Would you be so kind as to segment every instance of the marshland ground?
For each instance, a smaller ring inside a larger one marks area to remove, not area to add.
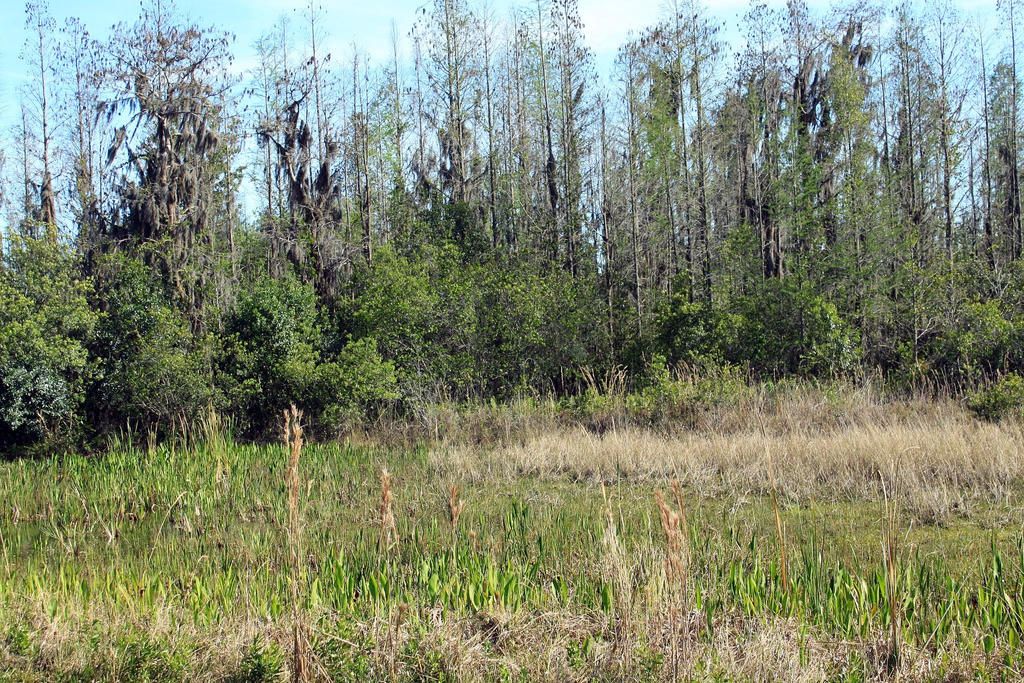
[[[379,424],[340,442],[251,445],[236,442],[215,414],[171,440],[115,439],[99,453],[0,463],[0,672],[9,680],[277,680],[300,673],[309,680],[390,679],[417,680],[909,679],[1018,678],[1024,668],[1024,552],[1024,440],[1019,418],[982,419],[961,400],[886,396],[869,385],[724,385],[721,378],[664,384],[658,393],[627,397],[592,391],[570,402],[523,398],[508,405],[435,406],[415,424]],[[297,481],[289,479],[289,454],[298,452]]]
[[[1,63],[0,131],[0,680],[426,680],[903,679],[1024,678],[1024,477],[1024,138],[1018,44],[1021,2],[900,2],[636,0],[427,0],[380,2],[247,2],[184,0],[31,1],[3,33],[21,65]],[[622,39],[594,34],[594,10]],[[334,42],[356,31],[364,47]]]

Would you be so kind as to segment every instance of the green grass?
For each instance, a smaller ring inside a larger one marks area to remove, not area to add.
[[[860,679],[893,673],[931,678],[952,675],[1015,677],[1024,666],[1019,640],[1024,631],[1023,514],[1014,502],[972,507],[969,516],[954,516],[939,527],[901,516],[896,594],[899,601],[899,658],[891,651],[887,580],[882,563],[882,504],[878,501],[800,501],[783,507],[789,582],[783,590],[771,499],[742,493],[711,498],[684,489],[688,528],[686,596],[665,581],[663,532],[650,485],[623,480],[606,487],[616,534],[609,538],[605,496],[600,485],[555,478],[483,479],[470,484],[454,481],[425,448],[397,449],[313,444],[302,452],[303,571],[299,577],[318,677],[387,679],[503,678],[520,679],[786,676],[793,666],[826,677]],[[217,438],[192,447],[116,445],[104,456],[0,463],[0,679],[184,680],[197,674],[229,680],[270,680],[287,672],[290,601],[284,447],[235,445]],[[400,543],[379,548],[379,471],[384,466],[396,476],[394,508]],[[455,531],[448,520],[450,485],[460,483],[465,509]]]

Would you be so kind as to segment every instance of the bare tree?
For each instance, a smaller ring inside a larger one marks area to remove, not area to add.
[[[46,233],[50,239],[55,240],[57,212],[54,185],[51,147],[53,138],[52,103],[52,94],[49,84],[49,78],[54,67],[54,40],[55,25],[45,0],[32,0],[26,4],[26,27],[31,33],[30,41],[25,46],[25,60],[31,71],[34,85],[26,90],[26,96],[33,125],[37,127],[42,169],[39,181],[38,220],[46,226]]]

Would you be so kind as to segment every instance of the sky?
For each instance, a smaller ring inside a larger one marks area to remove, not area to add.
[[[326,50],[338,54],[350,54],[353,41],[377,63],[390,59],[390,39],[393,22],[401,37],[407,33],[420,8],[429,0],[315,0],[324,9]],[[309,0],[175,0],[180,12],[201,26],[211,26],[235,35],[233,52],[236,58],[235,68],[240,70],[254,63],[253,42],[281,17],[289,15],[300,21]],[[580,11],[589,45],[595,52],[599,72],[605,71],[612,62],[616,50],[630,35],[655,22],[663,11],[664,0],[579,0]],[[3,38],[0,42],[0,123],[12,116],[18,88],[24,81],[24,68],[19,58],[30,32],[25,29],[24,0],[0,0],[0,19],[3,23]],[[132,22],[138,13],[138,0],[50,0],[50,12],[59,27],[70,15],[80,18],[94,38],[104,39],[112,26],[123,21]],[[736,27],[748,4],[748,0],[710,0],[708,4],[711,15],[724,24],[726,29],[722,37],[734,44],[738,38]],[[531,5],[534,0],[488,0],[496,17],[506,15],[514,6]],[[984,14],[993,12],[996,0],[955,0],[963,9]],[[812,11],[831,4],[826,0],[807,0]],[[784,0],[769,0],[769,4],[782,6]]]
[[[322,9],[324,22],[320,30],[324,52],[349,60],[353,43],[377,65],[391,60],[391,38],[393,25],[400,37],[400,57],[406,65],[409,40],[404,40],[422,7],[433,0],[313,0]],[[202,27],[212,27],[234,35],[232,71],[243,72],[256,63],[254,41],[270,30],[283,15],[293,18],[297,39],[310,0],[173,0],[179,14]],[[604,82],[611,70],[618,47],[630,37],[656,22],[665,12],[665,0],[577,0],[588,44],[594,52],[598,75]],[[25,0],[0,0],[0,102],[0,145],[10,141],[18,118],[18,92],[27,79],[20,56],[31,33],[25,26]],[[69,16],[80,18],[94,39],[105,40],[113,26],[121,22],[133,23],[139,13],[139,0],[49,0],[49,12],[59,28]],[[738,26],[750,0],[706,0],[710,16],[724,27],[720,37],[733,50],[743,46]],[[978,15],[991,24],[996,24],[996,0],[952,0],[969,15]],[[533,7],[536,0],[469,0],[472,7],[488,4],[495,18],[507,17],[515,7]],[[813,13],[835,4],[835,0],[805,0]],[[784,6],[786,0],[766,0],[770,6]],[[881,8],[892,3],[886,0],[874,0]]]
[[[425,0],[318,0],[325,13],[325,29],[329,51],[349,52],[353,40],[375,60],[389,60],[391,28],[394,21],[400,35],[406,34]],[[202,26],[213,26],[236,35],[235,53],[241,65],[251,62],[253,55],[252,44],[257,37],[271,28],[279,17],[290,14],[300,20],[308,0],[175,0],[179,11]],[[580,9],[589,43],[600,58],[611,56],[631,31],[636,31],[654,22],[661,11],[662,0],[580,0]],[[102,38],[117,22],[134,20],[139,6],[137,0],[50,0],[50,12],[60,25],[68,15],[80,18],[95,38]],[[19,56],[28,34],[24,25],[24,0],[0,0],[0,16],[5,24],[5,39],[0,42],[0,92],[5,92],[23,79]],[[732,19],[746,6],[746,0],[719,0],[714,3],[716,15]],[[532,5],[533,0],[489,0],[493,11],[498,16],[509,12],[513,6]]]

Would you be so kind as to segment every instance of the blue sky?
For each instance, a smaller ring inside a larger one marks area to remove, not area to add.
[[[325,21],[322,31],[324,48],[346,62],[350,57],[353,41],[375,63],[390,62],[392,23],[396,26],[400,37],[406,37],[419,8],[431,0],[314,0],[323,8]],[[233,71],[243,71],[255,64],[254,40],[272,28],[281,16],[292,16],[297,24],[301,22],[309,0],[174,0],[179,12],[202,27],[210,26],[235,34]],[[599,78],[606,82],[617,49],[630,35],[655,22],[664,12],[664,0],[578,0],[588,44],[595,52]],[[19,89],[25,81],[24,67],[19,58],[29,34],[25,27],[24,0],[0,0],[0,17],[6,24],[0,46],[0,150],[10,143],[17,122]],[[138,0],[50,0],[50,13],[59,27],[67,17],[76,16],[83,21],[93,38],[103,40],[118,22],[134,22],[139,10]],[[725,27],[721,37],[733,49],[741,48],[738,22],[749,6],[748,0],[707,0],[711,15]],[[997,25],[995,0],[953,0],[969,15],[980,16],[993,27]],[[536,0],[471,0],[477,6],[487,2],[496,18],[506,17],[515,7],[532,6]],[[837,3],[828,0],[806,0],[814,12]],[[8,149],[7,170],[11,170],[15,155]],[[767,0],[771,6],[784,6],[785,0]],[[405,50],[408,42],[403,39],[401,49]],[[879,7],[890,4],[880,0]],[[296,33],[303,29],[296,24]]]
[[[396,23],[401,36],[407,32],[424,0],[319,0],[325,12],[327,38],[336,51],[348,52],[353,40],[373,57],[383,60],[390,56],[390,39],[392,20]],[[306,0],[177,0],[176,5],[181,12],[203,26],[215,26],[236,35],[235,54],[243,65],[251,58],[253,41],[283,15],[301,15],[307,4]],[[580,0],[580,7],[590,45],[600,54],[610,56],[631,30],[637,30],[653,22],[660,12],[662,0]],[[104,37],[112,25],[135,18],[139,6],[137,0],[50,0],[50,11],[60,25],[66,16],[78,16],[96,38]],[[5,91],[21,79],[22,70],[18,57],[27,36],[24,26],[24,2],[20,0],[0,0],[1,16],[7,20],[6,39],[0,43],[0,89]],[[746,5],[746,0],[724,0],[714,3],[716,15],[733,20]],[[491,0],[490,4],[495,14],[499,16],[524,3],[511,0]],[[524,0],[527,5],[532,5],[533,0]]]
[[[389,59],[391,27],[393,20],[404,37],[424,0],[318,0],[325,10],[327,50],[339,54],[349,54],[353,40],[376,61]],[[236,35],[234,50],[237,60],[236,68],[243,68],[253,62],[252,42],[282,15],[292,15],[299,19],[308,0],[177,0],[177,7],[186,16],[203,26],[214,26]],[[654,22],[663,10],[663,0],[578,0],[589,44],[596,51],[599,67],[610,65],[616,49],[630,33]],[[0,0],[0,17],[5,21],[4,40],[0,42],[0,121],[12,115],[17,89],[23,80],[23,68],[18,57],[28,35],[24,25],[24,4],[22,0]],[[134,20],[138,12],[138,0],[50,0],[50,11],[59,26],[67,16],[79,16],[95,38],[103,38],[115,23]],[[747,0],[715,0],[708,3],[712,14],[729,28],[724,37],[735,39],[734,28],[748,5]],[[996,0],[957,0],[958,4],[970,13],[992,14]],[[533,0],[489,0],[496,16],[507,14],[512,6],[532,5]],[[829,5],[825,0],[808,0],[812,8]],[[770,0],[770,4],[782,5],[784,0]]]

